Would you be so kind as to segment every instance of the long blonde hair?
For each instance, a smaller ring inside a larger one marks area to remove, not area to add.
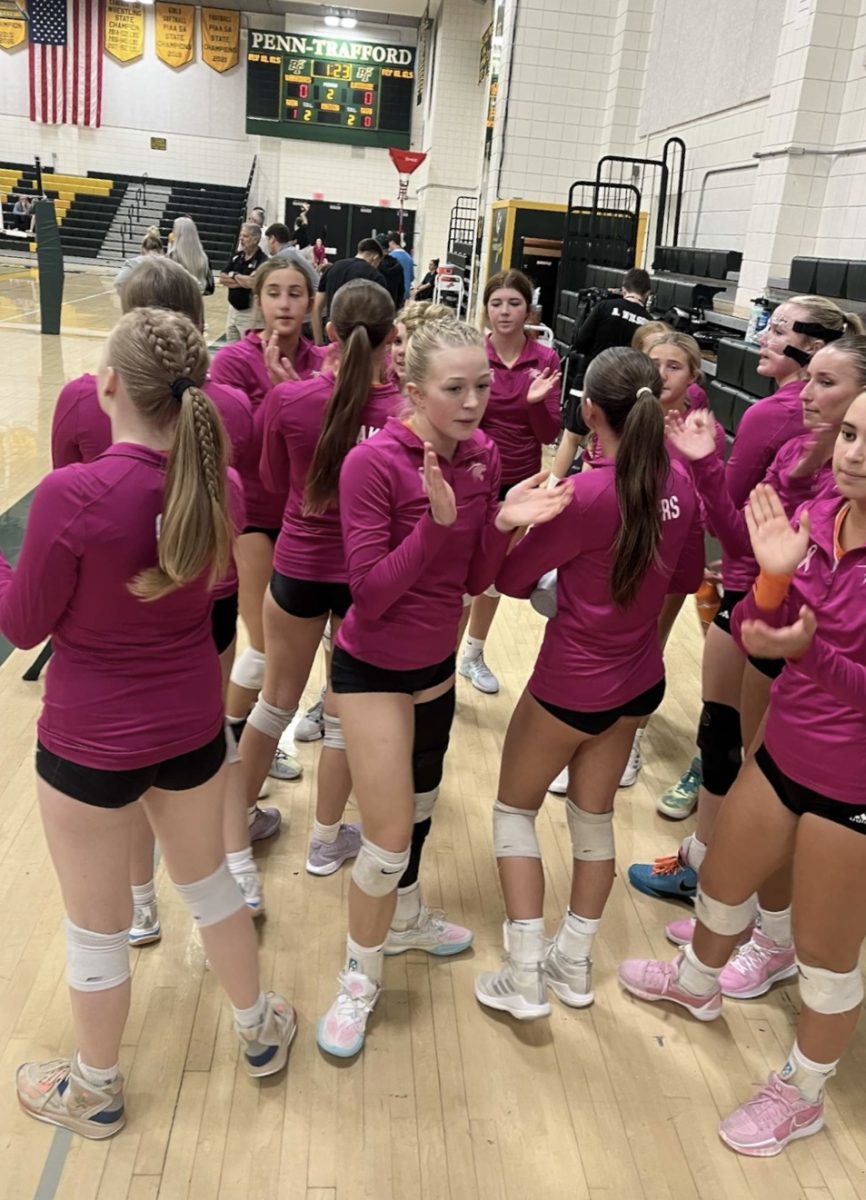
[[[190,217],[177,217],[173,226],[173,241],[170,253],[171,258],[189,271],[196,280],[202,282],[206,280],[209,268],[209,261],[201,243],[196,225]]]
[[[174,426],[174,436],[169,455],[158,546],[158,566],[140,572],[129,585],[133,594],[146,601],[159,599],[199,578],[209,567],[211,584],[225,575],[230,560],[233,530],[228,508],[227,481],[228,446],[223,427],[213,406],[201,388],[208,370],[208,351],[201,333],[186,316],[156,308],[138,308],[122,317],[107,340],[107,363],[114,369],[139,413],[157,429]]]
[[[833,301],[817,295],[798,295],[788,299],[785,303],[803,308],[807,312],[809,321],[832,331],[838,331],[840,335],[862,335],[866,330],[860,316],[852,312],[845,312]]]

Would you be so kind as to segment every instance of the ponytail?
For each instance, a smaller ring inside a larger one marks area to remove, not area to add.
[[[395,313],[392,298],[380,285],[364,280],[355,280],[338,289],[331,307],[331,321],[337,333],[342,349],[336,384],[325,411],[322,428],[307,477],[304,502],[304,514],[319,514],[336,505],[340,472],[344,458],[357,442],[361,429],[363,412],[373,383],[373,353],[383,342],[393,327]]]

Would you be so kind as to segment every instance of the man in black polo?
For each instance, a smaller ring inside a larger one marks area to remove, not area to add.
[[[254,315],[254,304],[251,292],[252,276],[260,265],[267,261],[267,257],[260,247],[262,228],[254,222],[245,222],[241,229],[240,238],[240,250],[232,256],[224,271],[219,275],[218,283],[228,289],[228,313],[225,337],[227,342],[235,342],[241,340],[253,325]]]
[[[606,299],[596,305],[581,325],[574,340],[573,349],[583,353],[585,367],[603,350],[613,346],[629,346],[638,326],[648,323],[650,317],[646,307],[652,288],[650,277],[645,270],[635,268],[627,272],[623,280],[622,295]]]
[[[324,345],[324,325],[336,291],[344,284],[354,279],[367,279],[385,287],[385,281],[378,268],[383,256],[382,250],[376,239],[369,238],[359,241],[355,258],[343,259],[335,262],[321,277],[312,313],[312,326],[316,343]]]

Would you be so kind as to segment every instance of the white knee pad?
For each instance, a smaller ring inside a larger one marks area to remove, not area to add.
[[[226,718],[225,723],[226,755],[225,761],[227,765],[234,765],[240,762],[241,758],[238,748],[238,744],[233,731],[231,723]]]
[[[331,622],[329,618],[324,629],[322,637],[322,644],[326,653],[330,653],[332,649],[332,639]]]
[[[833,1015],[847,1012],[857,1007],[862,1003],[864,996],[863,978],[859,966],[847,973],[832,972],[826,969],[808,965],[797,959],[797,963],[800,975],[800,994],[802,1002],[812,1010],[820,1014]]]
[[[361,891],[372,898],[382,898],[397,890],[399,882],[406,870],[410,857],[410,846],[403,851],[395,852],[385,850],[362,837],[360,850],[355,860],[352,872],[352,879]]]
[[[128,928],[110,935],[82,929],[66,918],[65,925],[67,968],[67,981],[70,987],[80,992],[95,992],[112,989],[124,983],[129,977]]]
[[[199,927],[207,927],[220,923],[245,907],[245,901],[225,861],[209,876],[189,884],[176,884],[176,889],[191,913],[194,921]]]
[[[497,800],[493,807],[493,839],[496,858],[513,857],[524,857],[540,859],[541,855],[535,828],[537,810],[528,810],[508,806]]]
[[[500,598],[501,594],[493,585],[491,585],[482,593],[489,598]]]
[[[230,681],[238,686],[246,689],[259,691],[263,685],[265,676],[265,654],[248,646],[234,661],[230,675]]]
[[[721,936],[731,936],[742,933],[754,920],[757,913],[757,897],[754,895],[738,905],[725,904],[706,894],[699,885],[695,901],[695,917],[710,931]]]
[[[437,800],[440,788],[436,787],[430,791],[421,793],[416,792],[414,795],[415,809],[414,816],[414,823],[418,824],[432,817],[433,810]]]
[[[346,751],[346,746],[342,730],[341,719],[323,712],[324,732],[323,745],[335,750]]]
[[[248,724],[265,735],[279,741],[283,733],[295,716],[297,709],[285,710],[271,705],[260,694],[248,718]]]
[[[615,858],[615,846],[613,826],[613,811],[597,814],[582,810],[569,799],[566,803],[566,816],[571,839],[574,859],[584,861],[607,861]]]

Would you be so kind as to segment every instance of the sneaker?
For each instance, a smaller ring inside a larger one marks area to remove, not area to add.
[[[323,688],[318,701],[304,713],[303,717],[299,720],[294,732],[295,740],[306,743],[315,741],[323,738],[324,734],[323,703],[325,692]]]
[[[663,1000],[678,1004],[685,1008],[698,1020],[709,1021],[716,1019],[721,1014],[721,990],[718,986],[706,997],[695,996],[679,984],[679,965],[683,956],[679,956],[672,963],[653,960],[627,960],[620,965],[618,972],[619,980],[626,990],[637,997],[651,1002]]]
[[[27,1114],[42,1122],[70,1129],[84,1137],[96,1140],[108,1138],[122,1129],[126,1121],[123,1096],[123,1080],[120,1074],[111,1084],[95,1087],[81,1077],[77,1051],[71,1060],[54,1060],[43,1063],[26,1063],[18,1068],[16,1079],[19,1103]]]
[[[475,995],[479,1002],[487,1007],[508,1013],[518,1020],[530,1020],[549,1016],[552,1008],[546,998],[546,983],[544,962],[529,964],[518,964],[508,956],[500,970],[481,974],[475,981]]]
[[[697,805],[699,789],[702,781],[701,757],[694,757],[690,766],[680,779],[660,796],[656,805],[658,813],[670,819],[681,820],[691,815]]]
[[[296,758],[288,754],[278,747],[275,753],[268,773],[269,777],[281,781],[292,781],[300,778],[303,773],[303,768]]]
[[[475,688],[485,694],[497,694],[500,689],[499,681],[486,665],[483,653],[473,658],[462,658],[459,668],[459,674],[470,680]]]
[[[559,796],[563,796],[567,795],[567,791],[569,779],[569,770],[567,765],[556,777],[548,787],[548,791],[553,794]]]
[[[642,730],[639,730],[635,735],[628,762],[618,785],[620,789],[628,788],[634,785],[638,774],[642,768],[641,743]]]
[[[262,878],[257,867],[254,863],[251,868],[241,872],[232,872],[232,876],[240,891],[246,905],[254,918],[259,918],[265,915]]]
[[[405,930],[390,928],[385,944],[384,952],[386,956],[394,956],[410,950],[422,950],[439,957],[455,955],[469,948],[473,941],[473,933],[469,930],[445,920],[442,913],[428,910],[423,904],[416,922]]]
[[[774,983],[796,976],[798,972],[794,946],[779,946],[756,928],[747,942],[741,946],[722,971],[720,984],[723,995],[737,999],[751,999],[767,993]]]
[[[156,903],[134,907],[133,920],[128,936],[128,942],[130,946],[142,946],[158,942],[161,938],[161,930]]]
[[[250,842],[266,839],[273,836],[279,832],[282,820],[282,815],[278,809],[256,805],[254,818],[249,827]]]
[[[342,824],[333,844],[311,839],[306,866],[307,872],[319,876],[326,876],[335,873],[342,864],[358,855],[361,844],[361,830],[358,824]]]
[[[750,1099],[721,1121],[719,1128],[720,1137],[732,1150],[744,1155],[758,1157],[771,1157],[780,1153],[789,1142],[806,1137],[821,1130],[824,1123],[824,1106],[823,1097],[815,1102],[805,1098],[797,1087],[784,1083],[778,1074],[771,1072],[767,1084]]]
[[[546,984],[563,1003],[572,1007],[581,1008],[591,1005],[594,999],[592,988],[592,960],[589,956],[581,959],[572,959],[566,956],[555,943],[551,944],[545,966]]]
[[[328,1012],[318,1022],[316,1035],[317,1043],[324,1052],[337,1057],[349,1058],[360,1052],[364,1045],[367,1020],[382,990],[378,985],[360,972],[344,970],[338,977],[340,989]]]
[[[697,920],[693,917],[688,918],[682,918],[667,924],[665,928],[665,933],[668,941],[677,946],[683,946],[692,943]],[[755,925],[750,924],[740,937],[737,945],[742,945],[749,941]],[[728,995],[722,987],[723,993]]]
[[[641,893],[657,898],[692,901],[696,894],[698,883],[698,874],[688,863],[681,848],[677,855],[658,858],[651,864],[634,864],[628,868],[628,876],[630,884]]]
[[[258,1078],[274,1075],[286,1065],[290,1046],[297,1031],[297,1020],[294,1008],[285,998],[273,992],[266,993],[268,1011],[263,1021],[258,1027],[242,1028],[236,1024],[235,1028],[243,1047],[247,1071],[251,1077]]]

